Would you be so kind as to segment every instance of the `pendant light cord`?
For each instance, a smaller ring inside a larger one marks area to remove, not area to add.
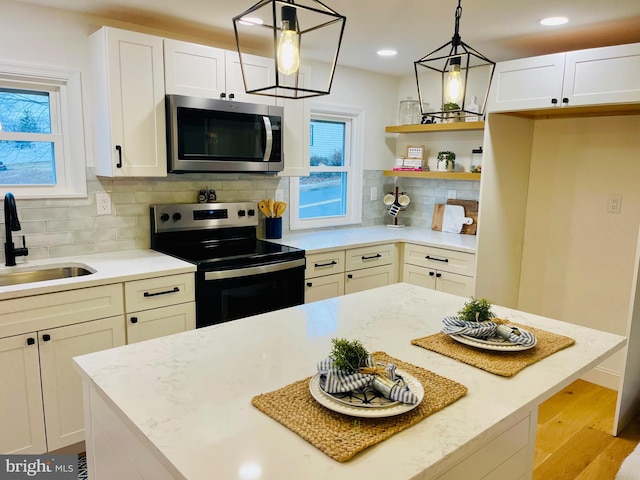
[[[452,45],[454,48],[454,53],[457,53],[457,48],[460,44],[461,40],[459,33],[459,29],[460,21],[462,13],[461,0],[458,0],[458,5],[455,12],[455,27],[454,34],[452,38]]]

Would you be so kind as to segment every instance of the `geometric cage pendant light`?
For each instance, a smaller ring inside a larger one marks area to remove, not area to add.
[[[261,0],[246,11],[233,18],[235,38],[246,93],[277,97],[295,99],[326,95],[330,92],[343,35],[346,18],[317,0]],[[265,53],[271,63],[269,69],[257,69],[252,63],[253,53],[265,57]]]
[[[423,115],[450,121],[454,117],[464,121],[465,117],[474,117],[483,118],[489,90],[496,64],[462,41],[459,32],[460,21],[462,13],[461,0],[458,0],[458,4],[455,14],[455,30],[451,41],[414,62],[414,65],[419,101]],[[426,103],[435,108],[435,111],[425,111]]]

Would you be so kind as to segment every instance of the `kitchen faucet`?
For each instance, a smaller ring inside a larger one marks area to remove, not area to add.
[[[28,249],[26,248],[25,237],[22,237],[23,243],[23,248],[15,248],[12,239],[12,231],[21,231],[21,226],[18,217],[14,195],[10,192],[6,192],[4,199],[4,207],[5,229],[6,234],[5,251],[6,266],[15,266],[16,264],[15,258],[18,256],[28,256]]]

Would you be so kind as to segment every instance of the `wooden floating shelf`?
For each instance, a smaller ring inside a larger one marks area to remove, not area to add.
[[[385,128],[385,132],[390,133],[420,133],[435,132],[460,131],[483,130],[485,125],[485,121],[479,121],[475,122],[456,122],[448,123],[426,124],[388,126]]]
[[[385,176],[412,178],[429,178],[436,179],[459,180],[471,180],[480,181],[481,173],[461,172],[451,172],[429,171],[405,171],[385,170],[383,174]]]

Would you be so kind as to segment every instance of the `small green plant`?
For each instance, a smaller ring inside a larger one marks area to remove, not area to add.
[[[485,299],[474,299],[472,296],[471,300],[465,303],[462,309],[457,312],[460,319],[467,321],[488,321],[495,317],[495,315],[491,310],[492,303]]]
[[[367,350],[363,346],[360,341],[356,340],[350,341],[343,339],[334,338],[332,340],[333,348],[330,354],[335,367],[348,373],[354,373],[362,367],[366,367],[369,354]]]
[[[451,151],[440,151],[437,155],[437,163],[439,166],[441,162],[443,162],[447,170],[452,170],[455,168],[455,164],[456,154]]]
[[[456,103],[450,103],[445,103],[443,106],[443,110],[444,112],[448,112],[460,110],[460,106]]]

